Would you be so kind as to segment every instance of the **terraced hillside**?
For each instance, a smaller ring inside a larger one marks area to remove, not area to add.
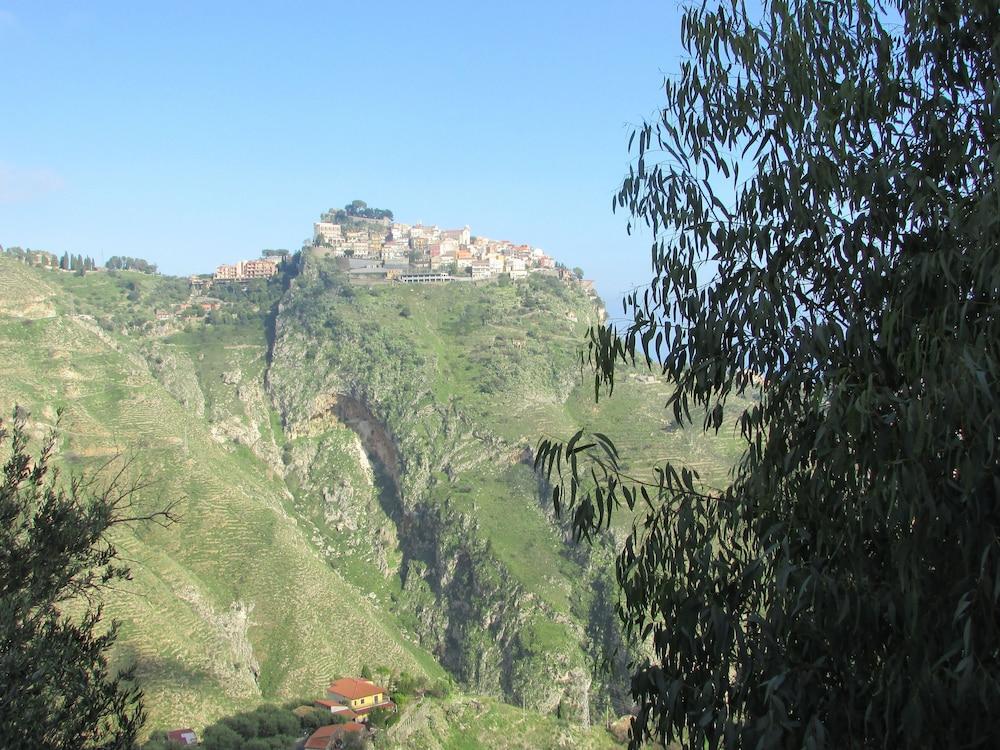
[[[134,580],[128,590],[110,593],[108,612],[122,621],[122,655],[136,658],[154,726],[181,723],[198,725],[264,698],[318,694],[332,675],[357,671],[369,663],[440,677],[436,662],[406,638],[359,586],[325,563],[308,531],[291,512],[290,496],[280,479],[246,448],[213,435],[212,425],[196,417],[154,378],[135,341],[104,331],[87,318],[63,312],[71,301],[57,280],[0,258],[0,362],[0,406],[8,413],[15,403],[30,409],[38,432],[51,428],[57,406],[66,409],[61,425],[60,460],[70,468],[94,467],[121,452],[136,457],[132,469],[154,480],[141,499],[152,506],[176,500],[183,522],[169,529],[140,527],[116,540],[132,566]]]
[[[410,709],[398,724],[390,728],[386,744],[400,750],[475,750],[482,747],[497,750],[536,750],[540,748],[554,748],[562,750],[594,750],[616,746],[604,727],[584,727],[564,719],[545,716],[486,697],[457,696],[449,699],[423,699]]]
[[[425,287],[351,286],[330,261],[305,255],[281,279],[212,291],[224,301],[222,311],[160,315],[187,300],[186,280],[124,272],[78,275],[32,269],[0,256],[0,409],[27,406],[38,434],[52,426],[57,406],[65,408],[59,459],[71,469],[93,468],[121,452],[134,456],[133,470],[156,480],[142,495],[150,506],[178,499],[182,522],[170,528],[142,527],[121,534],[120,546],[134,567],[130,589],[112,594],[108,611],[123,622],[120,658],[137,660],[154,728],[180,724],[199,726],[262,701],[316,695],[329,677],[369,665],[454,680],[460,692],[444,702],[429,702],[397,727],[396,740],[402,747],[547,746],[602,746],[609,735],[580,728],[628,708],[626,657],[614,612],[614,529],[589,548],[573,544],[531,468],[531,450],[541,435],[567,436],[583,423],[612,435],[639,474],[664,457],[682,457],[698,465],[706,482],[723,483],[740,446],[731,428],[712,438],[675,428],[662,408],[668,389],[642,372],[621,379],[613,397],[594,405],[589,376],[579,368],[578,350],[600,307],[579,288],[536,276],[522,282]],[[610,671],[595,668],[619,648]]]

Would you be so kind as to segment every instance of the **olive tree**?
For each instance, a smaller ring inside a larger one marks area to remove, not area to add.
[[[692,747],[979,747],[1000,745],[1000,541],[1000,383],[1000,5],[996,0],[900,2],[772,0],[753,12],[734,0],[685,8],[680,28],[688,55],[664,85],[665,102],[657,116],[635,128],[629,147],[633,160],[614,204],[653,233],[651,284],[623,300],[626,323],[595,326],[588,340],[596,394],[613,394],[616,371],[637,364],[657,369],[671,386],[670,418],[706,431],[735,423],[746,448],[726,487],[708,488],[690,467],[667,462],[650,478],[629,476],[613,442],[599,433],[579,432],[567,441],[541,441],[535,464],[553,480],[553,499],[585,538],[607,523],[611,513],[631,512],[634,522],[617,561],[621,621],[638,644],[631,689],[638,706],[632,746],[651,736]],[[727,400],[738,394],[752,400],[739,414],[726,413]]]

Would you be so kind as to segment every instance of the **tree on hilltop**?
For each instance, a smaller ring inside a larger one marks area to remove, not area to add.
[[[665,104],[657,117],[635,129],[629,144],[635,157],[615,202],[653,232],[651,285],[623,300],[630,323],[597,325],[589,334],[595,389],[613,395],[616,372],[637,361],[659,371],[672,390],[667,404],[675,421],[713,431],[730,427],[725,405],[733,394],[753,399],[736,420],[745,449],[727,487],[708,488],[692,467],[667,460],[652,478],[631,476],[610,438],[581,430],[568,441],[541,441],[535,462],[554,482],[555,508],[571,515],[578,536],[588,537],[626,507],[636,520],[618,559],[619,612],[627,632],[645,645],[633,668],[632,693],[638,705],[631,746],[650,736],[694,748],[986,747],[1000,745],[995,709],[1000,703],[1000,403],[1000,98],[1000,6],[995,0],[875,4],[840,0],[771,0],[753,17],[735,1],[686,7],[680,27],[688,57],[664,84]]]
[[[108,259],[104,266],[110,270],[128,270],[151,274],[157,274],[157,265],[140,258],[135,258],[127,256],[119,256],[115,255]]]
[[[98,477],[75,477],[64,483],[50,466],[55,437],[50,435],[36,456],[29,452],[25,413],[17,409],[9,426],[0,421],[0,453],[6,457],[0,482],[0,747],[57,750],[130,750],[145,718],[141,692],[132,681],[132,670],[114,671],[106,658],[117,637],[117,623],[105,624],[99,598],[102,590],[131,577],[107,535],[113,527],[146,519],[168,524],[173,518],[169,510],[140,517],[132,503],[139,485],[126,483],[124,469],[102,486]]]
[[[344,207],[343,213],[350,217],[362,218],[379,220],[384,219],[392,220],[393,214],[392,210],[384,209],[372,208],[364,201],[356,199]],[[337,211],[334,216],[338,216],[342,213]]]

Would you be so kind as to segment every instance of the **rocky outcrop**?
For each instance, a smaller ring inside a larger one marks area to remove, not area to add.
[[[234,357],[230,359],[231,369],[223,372],[221,377],[222,382],[235,392],[235,396],[241,408],[242,418],[229,417],[213,423],[213,435],[222,434],[234,441],[246,446],[272,470],[280,475],[285,471],[279,450],[270,431],[271,409],[270,398],[264,387],[263,372],[258,370],[259,362],[254,362],[253,372],[246,372],[240,366],[240,358]]]
[[[209,668],[220,684],[225,685],[230,697],[244,699],[260,696],[259,682],[260,667],[248,635],[254,605],[241,601],[234,601],[227,610],[219,612],[193,587],[187,587],[176,592],[179,598],[187,602],[202,620],[205,628],[213,634],[219,647],[211,656]]]
[[[172,396],[187,409],[200,417],[205,415],[205,396],[200,386],[193,362],[187,354],[162,345],[153,341],[143,352],[151,372]]]

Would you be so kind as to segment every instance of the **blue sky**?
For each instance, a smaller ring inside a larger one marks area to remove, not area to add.
[[[170,273],[205,272],[268,247],[298,247],[321,211],[360,198],[375,206],[391,208],[400,220],[472,227],[474,233],[537,245],[571,266],[582,266],[614,311],[622,291],[649,278],[648,241],[626,236],[624,215],[610,213],[611,198],[627,168],[630,125],[652,115],[660,102],[662,73],[678,70],[679,7],[672,3],[551,2],[447,3],[50,2],[35,0],[0,0],[0,243],[109,257],[117,253],[146,257]]]

